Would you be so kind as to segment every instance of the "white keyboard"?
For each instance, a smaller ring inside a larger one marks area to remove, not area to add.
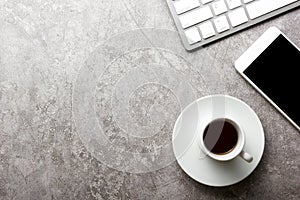
[[[193,50],[199,47],[207,44],[250,26],[274,16],[296,7],[300,5],[300,0],[167,0],[170,10],[185,47],[188,50]]]

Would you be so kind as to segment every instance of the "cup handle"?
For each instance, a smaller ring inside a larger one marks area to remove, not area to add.
[[[253,157],[251,155],[244,151],[242,151],[239,155],[241,158],[249,163],[251,163],[253,161]]]

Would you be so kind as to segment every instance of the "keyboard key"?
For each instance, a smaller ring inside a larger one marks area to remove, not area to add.
[[[196,24],[206,20],[213,17],[213,15],[209,6],[205,6],[205,7],[195,10],[194,10],[179,17],[181,23],[183,28],[187,28],[188,27]]]
[[[220,16],[214,19],[214,23],[218,33],[224,32],[225,31],[229,29],[230,28],[229,24],[225,15],[221,15],[223,16]]]
[[[204,39],[208,38],[215,35],[215,31],[213,26],[211,22],[209,21],[204,23],[200,25],[199,26],[200,30]]]
[[[236,9],[228,13],[228,16],[230,20],[232,26],[235,27],[248,21],[248,17],[246,15],[245,11],[243,7]]]
[[[201,0],[202,4],[205,4],[213,1],[214,0]]]
[[[212,7],[215,14],[216,15],[222,14],[223,13],[227,11],[227,8],[225,3],[224,0],[220,0],[218,1],[217,1],[213,3],[212,2]]]
[[[178,15],[190,10],[191,10],[200,6],[199,0],[180,0],[175,2],[174,1],[174,5],[176,12]]]
[[[227,0],[227,2],[229,9],[233,9],[242,5],[241,2],[241,0]]]
[[[201,37],[199,32],[197,28],[198,27],[195,27],[191,28],[185,31],[185,34],[188,40],[189,44],[191,44],[191,45],[200,41],[201,41]]]
[[[252,3],[251,3],[246,6],[250,19],[254,19],[268,13],[272,11],[280,8],[284,6],[292,3],[298,1],[296,0],[259,0]]]

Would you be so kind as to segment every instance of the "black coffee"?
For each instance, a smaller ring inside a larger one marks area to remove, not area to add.
[[[205,128],[203,138],[204,143],[207,149],[213,153],[218,154],[225,154],[230,152],[234,148],[237,143],[238,139],[238,133],[236,129],[231,123],[224,120],[225,119],[220,119],[212,122]]]

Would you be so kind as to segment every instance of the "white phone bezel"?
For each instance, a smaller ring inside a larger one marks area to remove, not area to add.
[[[241,56],[236,60],[234,64],[237,71],[264,97],[287,119],[300,131],[300,127],[285,113],[278,106],[257,86],[244,74],[244,72],[250,65],[267,47],[280,35],[284,36],[291,44],[295,46],[296,49],[300,50],[289,38],[278,29],[275,27],[270,27],[267,31],[262,34]]]

